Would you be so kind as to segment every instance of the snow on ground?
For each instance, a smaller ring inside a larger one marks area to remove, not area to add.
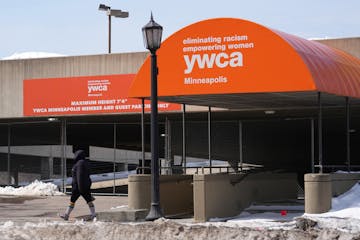
[[[63,193],[59,192],[57,186],[51,183],[46,183],[36,180],[35,181],[28,185],[23,187],[16,188],[9,186],[4,187],[0,187],[0,195],[25,196],[48,196],[63,195]]]
[[[218,226],[239,227],[261,228],[278,229],[289,229],[294,228],[295,224],[295,218],[303,216],[304,210],[304,205],[285,206],[279,205],[252,205],[244,210],[241,214],[235,217],[227,218],[213,218],[208,221]]]
[[[105,240],[120,239],[190,239],[198,240],[203,239],[294,239],[298,240],[317,239],[360,239],[360,205],[358,201],[360,194],[360,185],[356,184],[351,190],[333,199],[331,212],[321,214],[303,214],[303,205],[254,205],[248,208],[236,218],[228,219],[212,219],[212,222],[200,223],[194,223],[192,219],[171,220],[167,219],[159,219],[153,222],[116,223],[96,221],[92,222],[74,221],[67,222],[42,219],[36,222],[8,221],[0,223],[0,231],[1,239],[45,239],[49,240],[56,239],[101,239]],[[310,218],[316,221],[317,225],[309,229],[304,230],[298,227],[296,222],[297,218]],[[127,206],[117,206],[116,208],[122,208]]]
[[[332,228],[353,233],[360,233],[360,184],[355,184],[350,190],[343,194],[332,199],[332,209],[328,212],[321,214],[303,214],[303,206],[258,206],[254,205],[244,210],[239,216],[229,219],[214,218],[209,220],[212,222],[218,222],[216,225],[228,226],[251,227],[277,229],[288,229],[294,227],[297,218],[301,217],[311,219],[317,222],[319,228]],[[255,210],[262,211],[261,213],[250,213]],[[219,222],[220,221],[226,221],[224,222]]]
[[[345,231],[354,232],[360,232],[360,184],[357,183],[348,191],[341,195],[337,197],[332,199],[332,209],[328,212],[321,214],[304,214],[304,217],[314,220],[318,222],[319,227],[326,227],[337,228],[341,229]]]
[[[166,219],[159,219],[153,222],[122,223],[106,222],[85,222],[81,221],[71,222],[50,221],[28,222],[23,223],[8,221],[0,224],[0,234],[2,240],[19,239],[17,240],[42,239],[51,240],[64,239],[81,240],[79,239],[96,240],[100,239],[104,240],[127,239],[145,240],[160,239],[190,239],[197,240],[204,239],[208,240],[229,239],[235,240],[260,239],[285,239],[296,240],[323,239],[359,239],[359,234],[352,234],[334,229],[312,229],[308,231],[302,231],[294,227],[286,229],[271,229],[264,227],[241,227],[235,226],[217,225],[215,223],[205,224],[186,224]]]
[[[118,209],[116,210],[121,209],[127,209],[128,207],[128,205],[122,205],[113,207],[109,208],[112,210]]]
[[[0,222],[0,234],[6,239],[58,239],[62,237],[72,239],[97,239],[102,236],[106,239],[119,239],[119,235],[126,239],[146,239],[150,236],[154,239],[184,239],[188,238],[199,239],[221,239],[274,239],[356,239],[360,238],[360,184],[355,184],[349,191],[337,197],[332,199],[332,208],[329,212],[321,214],[304,214],[303,205],[254,205],[248,208],[235,218],[227,219],[213,219],[205,223],[195,223],[190,219],[173,220],[161,219],[151,223],[147,222],[126,223],[82,222],[41,221],[37,222]],[[55,195],[60,194],[54,184],[46,184],[37,181],[19,190],[0,188],[0,194],[7,192],[18,195],[33,194],[37,191],[39,195]],[[303,218],[314,220],[317,224],[309,230],[303,231],[297,227],[297,220]],[[127,206],[117,206],[112,209],[123,208]]]
[[[56,54],[58,53],[37,52],[23,52],[21,53],[15,53],[10,56],[2,58],[2,60],[10,60],[23,59],[40,58],[57,57],[62,57],[66,55]]]
[[[224,225],[228,226],[251,227],[260,227],[264,228],[264,227],[272,229],[286,229],[293,228],[295,224],[295,218],[303,215],[303,212],[290,213],[286,213],[286,215],[282,215],[280,211],[273,211],[272,209],[270,210],[274,212],[251,213],[244,211],[238,216],[234,218],[228,220]]]

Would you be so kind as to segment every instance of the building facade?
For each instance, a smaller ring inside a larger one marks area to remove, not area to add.
[[[150,158],[150,124],[148,95],[135,99],[128,97],[134,82],[148,56],[147,52],[129,53],[0,61],[0,185],[24,185],[36,179],[52,181],[64,188],[69,181],[73,151],[78,148],[85,148],[93,166],[93,179],[100,184],[96,187],[100,192],[117,193],[124,192],[123,183],[118,182],[130,171],[142,164],[142,160]],[[360,101],[355,97],[348,96],[350,110],[346,106],[346,96],[324,93],[322,100],[322,132],[319,132],[319,109],[317,95],[304,93],[287,96],[293,99],[292,104],[280,104],[283,98],[278,94],[269,96],[254,92],[233,98],[227,94],[217,96],[216,101],[208,96],[194,101],[190,98],[169,96],[163,96],[160,108],[159,136],[161,149],[160,154],[164,174],[175,173],[190,174],[210,166],[212,172],[249,170],[260,171],[297,172],[301,187],[304,173],[319,171],[318,161],[321,154],[324,171],[347,170],[360,166],[360,150],[356,147],[360,142]],[[337,48],[359,58],[360,54],[360,38],[316,40],[317,42]],[[177,75],[174,66],[160,68],[160,74]],[[282,68],[286,69],[291,63],[284,61]],[[318,138],[322,138],[322,149],[318,147]],[[220,57],[219,64],[226,63]],[[350,121],[350,136],[347,130]]]

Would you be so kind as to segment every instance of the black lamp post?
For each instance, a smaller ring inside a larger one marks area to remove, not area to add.
[[[159,156],[158,111],[157,81],[158,70],[157,65],[157,59],[156,52],[160,47],[161,43],[162,31],[162,27],[153,20],[153,17],[151,13],[151,18],[149,23],[145,25],[142,29],[145,47],[150,51],[151,55],[151,204],[150,211],[145,220],[153,221],[163,216],[160,206],[159,181]]]
[[[119,10],[111,9],[111,7],[104,4],[100,4],[98,10],[101,11],[105,11],[108,17],[108,53],[111,53],[111,17],[113,16],[119,18],[126,18],[129,16],[129,12],[125,12],[121,10]]]

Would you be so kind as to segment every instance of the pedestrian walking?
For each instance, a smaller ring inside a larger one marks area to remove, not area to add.
[[[74,154],[74,164],[72,170],[72,192],[69,205],[64,213],[59,216],[65,220],[68,220],[71,213],[75,206],[75,203],[80,196],[84,198],[88,205],[90,210],[90,221],[96,217],[95,207],[93,202],[95,199],[91,194],[90,190],[92,182],[90,178],[90,165],[87,159],[86,160],[86,155],[84,150],[77,150]]]

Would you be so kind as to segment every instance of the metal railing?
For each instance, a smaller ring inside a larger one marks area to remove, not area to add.
[[[173,167],[160,167],[159,171],[166,169],[171,170],[179,170],[179,169],[183,171],[183,174],[185,171],[183,170],[188,170],[195,169],[194,174],[200,174],[198,173],[204,174],[208,168],[209,171],[208,171],[210,174],[210,169],[212,169],[216,171],[212,173],[227,173],[236,172],[231,166],[199,166],[185,167],[187,168],[180,166],[175,166]],[[136,169],[136,173],[139,174],[146,172],[149,174],[150,174],[151,169],[150,167],[146,167],[138,166]],[[239,168],[239,171],[237,172],[242,172],[244,170]]]

